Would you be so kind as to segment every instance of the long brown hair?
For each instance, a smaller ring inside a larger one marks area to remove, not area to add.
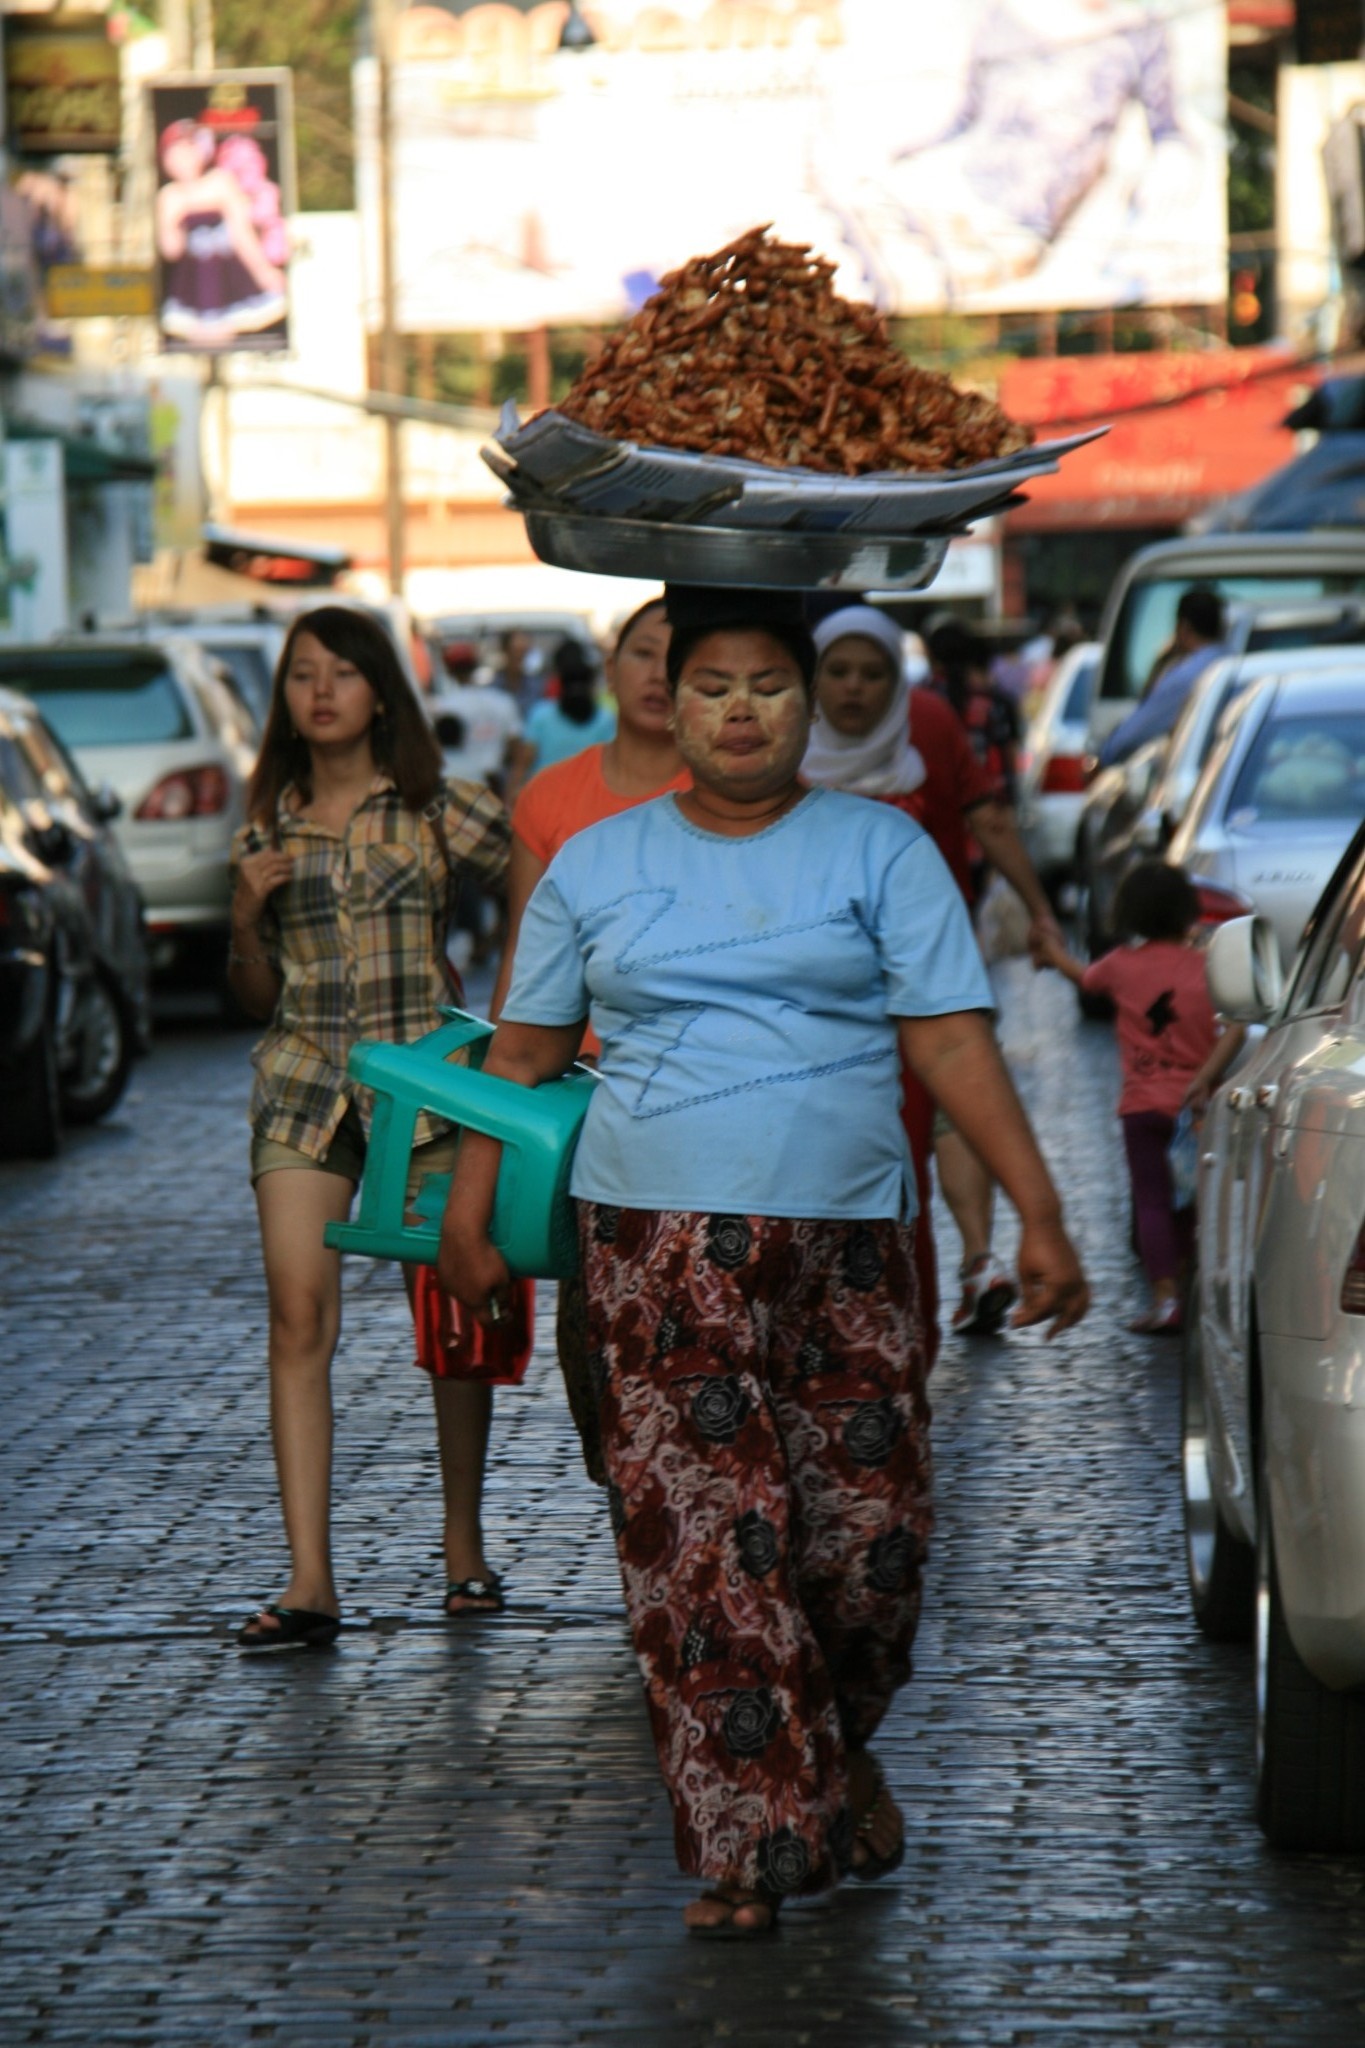
[[[293,783],[306,804],[312,797],[311,759],[307,742],[293,730],[283,690],[299,635],[309,632],[334,656],[354,664],[379,699],[369,736],[376,767],[391,777],[405,806],[419,812],[434,798],[444,775],[441,747],[405,675],[388,632],[363,612],[341,605],[325,605],[298,616],[289,629],[274,676],[270,706],[257,763],[246,793],[247,815],[261,825],[273,825],[281,793]]]

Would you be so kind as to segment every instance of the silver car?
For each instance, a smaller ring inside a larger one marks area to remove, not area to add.
[[[1320,1850],[1365,1850],[1365,1089],[1365,830],[1360,830],[1318,906],[1284,996],[1275,936],[1260,917],[1225,924],[1209,946],[1209,982],[1215,1003],[1225,1014],[1269,1026],[1214,1098],[1202,1130],[1198,1189],[1199,1249],[1185,1346],[1182,1467],[1189,1580],[1196,1619],[1210,1638],[1256,1640],[1257,1816],[1275,1846]]]
[[[243,820],[245,787],[254,763],[258,737],[249,710],[192,640],[171,636],[158,639],[75,639],[0,652],[0,680],[34,698],[92,786],[107,782],[123,802],[115,831],[145,901],[150,959],[156,972],[186,966],[210,979],[221,969],[229,916],[229,852],[232,835]]]
[[[1089,715],[1103,648],[1097,643],[1080,643],[1061,659],[1030,725],[1018,760],[1018,811],[1020,827],[1034,865],[1046,885],[1052,887],[1071,878],[1090,765],[1087,738]]]
[[[1265,915],[1277,934],[1283,962],[1291,961],[1309,915],[1365,811],[1365,650],[1342,652],[1333,663],[1295,653],[1293,669],[1261,680],[1225,710],[1222,731],[1165,856],[1233,905],[1239,900]]]
[[[1282,651],[1223,656],[1209,663],[1194,683],[1168,741],[1154,740],[1123,763],[1104,771],[1090,788],[1078,833],[1077,868],[1084,898],[1086,939],[1093,957],[1118,941],[1115,910],[1118,887],[1136,861],[1162,855],[1184,817],[1231,705],[1254,683],[1289,672],[1299,675],[1333,674],[1342,668],[1342,648],[1294,648],[1292,654]],[[1365,663],[1365,654],[1346,658]]]

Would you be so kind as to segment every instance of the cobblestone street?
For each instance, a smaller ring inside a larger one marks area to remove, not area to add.
[[[489,1497],[490,1557],[510,1585],[504,1619],[444,1624],[434,1432],[396,1271],[351,1262],[338,1373],[337,1559],[348,1624],[335,1654],[250,1662],[235,1655],[231,1633],[285,1578],[266,1423],[264,1295],[246,1164],[247,1034],[169,1026],[108,1124],[70,1135],[58,1162],[0,1170],[5,1401],[2,1632],[6,1826],[0,1934],[0,2041],[224,2048],[436,2048],[436,2044],[939,2044],[1357,2048],[1365,2038],[1365,1864],[1271,1856],[1251,1816],[1251,1652],[1202,1642],[1185,1598],[1177,1465],[1178,1348],[1127,1334],[1140,1283],[1130,1257],[1110,1033],[1078,1022],[1070,989],[1013,967],[1002,976],[1004,1041],[1062,1186],[1097,1296],[1091,1318],[1055,1347],[1031,1336],[946,1348],[934,1380],[939,1520],[914,1684],[901,1696],[878,1746],[907,1811],[910,1851],[898,1877],[787,1912],[777,1941],[744,1949],[691,1944],[617,1581],[604,1501],[583,1474],[551,1352],[551,1290],[541,1291],[541,1345],[526,1388],[499,1396]]]

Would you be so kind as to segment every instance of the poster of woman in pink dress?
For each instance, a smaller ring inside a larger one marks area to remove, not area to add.
[[[155,204],[159,320],[163,347],[169,352],[279,351],[288,347],[287,273],[290,251],[286,215],[292,195],[287,74],[239,74],[152,87],[159,180]]]

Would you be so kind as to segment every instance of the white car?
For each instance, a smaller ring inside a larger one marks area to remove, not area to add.
[[[1285,654],[1285,670],[1252,686],[1224,710],[1219,736],[1164,857],[1201,882],[1265,915],[1276,931],[1284,964],[1292,960],[1310,913],[1365,812],[1365,650],[1343,650],[1335,666],[1323,667],[1319,655],[1309,667],[1303,654]]]
[[[1285,995],[1274,933],[1264,919],[1250,916],[1221,927],[1209,947],[1209,982],[1215,1004],[1225,1015],[1269,1026],[1215,1096],[1200,1135],[1199,1248],[1185,1345],[1182,1467],[1189,1578],[1196,1619],[1214,1640],[1254,1635],[1256,1649],[1257,1813],[1272,1845],[1315,1850],[1365,1850],[1365,830],[1360,829],[1314,913]]]
[[[1020,827],[1035,868],[1048,887],[1072,878],[1078,831],[1090,766],[1087,736],[1091,706],[1103,650],[1099,643],[1082,643],[1069,650],[1058,665],[1028,730],[1018,763],[1018,811]]]
[[[33,698],[92,786],[108,783],[123,803],[114,830],[146,904],[148,947],[153,969],[190,968],[197,978],[216,979],[224,967],[229,917],[229,855],[231,838],[243,819],[245,788],[254,764],[259,737],[248,709],[194,642],[179,636],[112,638],[66,640],[0,652],[0,680]]]

